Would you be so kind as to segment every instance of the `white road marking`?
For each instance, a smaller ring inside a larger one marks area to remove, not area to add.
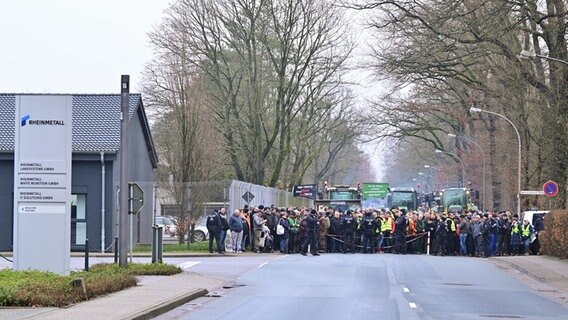
[[[282,256],[281,256],[275,259],[275,260],[279,260],[289,255],[287,254]]]
[[[403,288],[403,292],[405,293],[409,293],[410,291],[408,288],[404,287]]]
[[[189,262],[185,262],[178,265],[181,268],[185,270],[186,269],[188,269],[200,263],[199,261],[187,261]]]
[[[266,262],[262,264],[257,268],[259,269],[265,266],[267,263]]]
[[[409,304],[410,308],[416,309],[417,307],[417,305],[415,303],[411,302]]]

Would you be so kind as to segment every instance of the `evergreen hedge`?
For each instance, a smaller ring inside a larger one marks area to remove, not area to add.
[[[554,210],[545,216],[544,223],[546,229],[539,234],[539,240],[541,247],[541,252],[545,254],[557,257],[563,259],[568,259],[568,210]]]

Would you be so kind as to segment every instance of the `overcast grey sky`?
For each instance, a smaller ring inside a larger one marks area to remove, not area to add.
[[[0,92],[11,93],[118,93],[120,89],[120,74],[130,74],[133,91],[138,91],[141,72],[145,63],[151,58],[152,52],[148,45],[147,34],[157,24],[171,0],[1,0],[0,5],[0,37],[2,44],[0,51]]]
[[[0,38],[3,42],[0,51],[0,93],[120,93],[120,74],[127,74],[131,76],[131,92],[139,92],[141,75],[144,66],[152,57],[152,51],[148,44],[147,33],[159,24],[165,10],[173,0],[0,0]],[[359,104],[365,104],[365,99],[372,99],[376,94],[378,86],[370,81],[371,71],[358,70],[349,76],[349,80],[360,84],[353,86],[354,93],[359,96]],[[372,143],[363,147],[373,160],[377,159],[378,151]],[[353,22],[363,20],[355,15],[348,21]],[[376,171],[381,172],[376,161],[372,161]],[[355,55],[361,56],[365,50],[358,49]],[[361,40],[361,32],[356,32],[358,40]]]

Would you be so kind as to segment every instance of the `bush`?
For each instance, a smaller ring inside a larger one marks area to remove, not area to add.
[[[97,264],[92,266],[91,269],[92,272],[106,272],[115,273],[124,272],[124,273],[136,276],[139,275],[171,275],[176,274],[182,272],[181,268],[175,265],[154,263],[155,264],[144,264],[138,263],[128,264],[126,268],[122,268],[115,264],[103,264]]]
[[[10,269],[0,270],[0,306],[27,306],[60,307],[79,302],[99,296],[119,291],[137,285],[136,275],[170,275],[182,272],[179,267],[166,264],[129,264],[125,269],[113,264],[100,264],[92,267],[90,271],[73,272],[68,276],[62,276],[52,273],[40,271],[14,271]],[[80,288],[73,287],[72,281],[79,278],[83,278],[87,293],[87,298]]]
[[[546,229],[539,234],[539,241],[541,245],[541,252],[548,255],[555,256],[562,259],[568,259],[568,210],[555,210],[546,215],[544,220]]]

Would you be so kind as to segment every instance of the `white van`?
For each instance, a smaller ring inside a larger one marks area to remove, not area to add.
[[[550,211],[524,211],[522,214],[522,219],[520,220],[521,222],[524,220],[528,220],[530,224],[534,226],[538,218],[541,218],[545,216]]]

